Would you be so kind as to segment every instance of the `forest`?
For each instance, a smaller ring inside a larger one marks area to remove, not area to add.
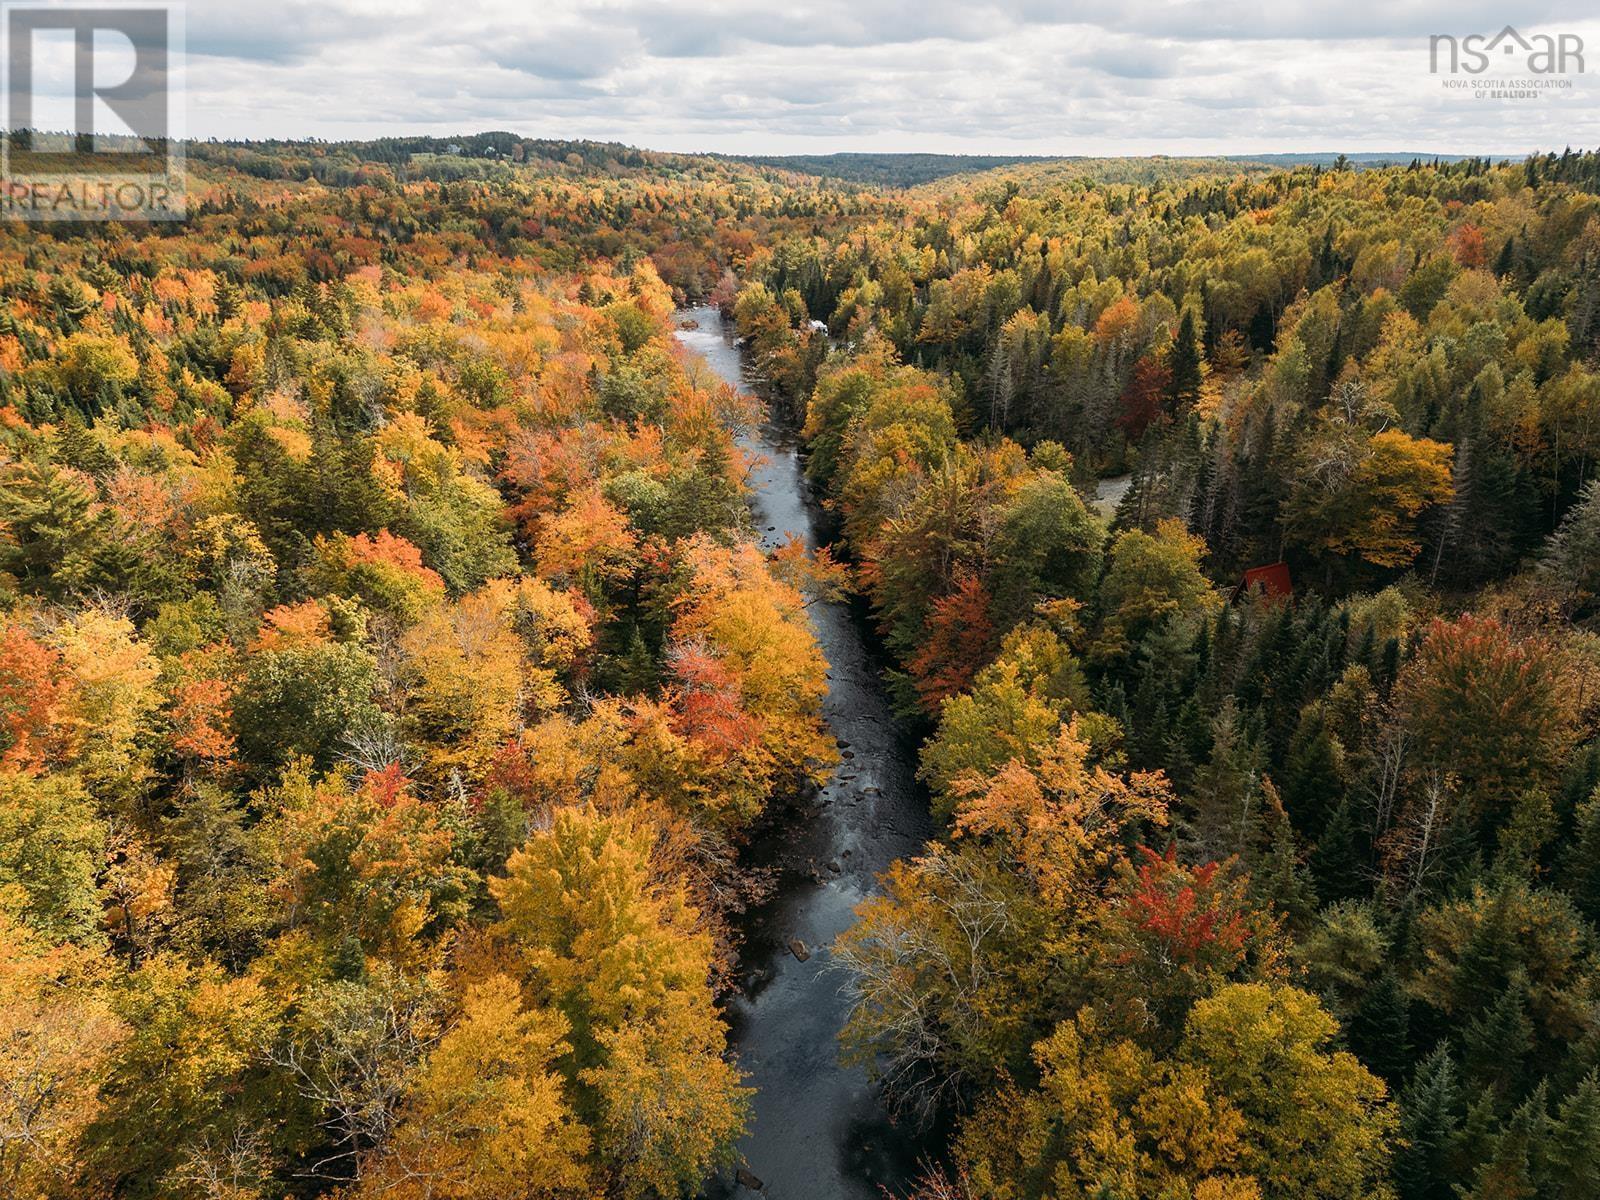
[[[852,1007],[839,1052],[869,1072],[887,1110],[939,1142],[899,1200],[1508,1200],[1600,1194],[1600,156],[1570,151],[1507,161],[1024,160],[902,187],[782,164],[481,135],[478,139],[195,145],[190,220],[177,226],[0,227],[0,1191],[23,1200],[685,1197],[736,1166],[753,1096],[728,1038],[745,915],[772,891],[747,850],[788,797],[826,782],[840,757],[822,713],[830,676],[806,610],[845,596],[873,632],[939,835],[889,871],[827,953]],[[758,406],[677,346],[674,311],[692,301],[722,309],[772,410],[798,430],[833,545],[762,550],[748,504]]]

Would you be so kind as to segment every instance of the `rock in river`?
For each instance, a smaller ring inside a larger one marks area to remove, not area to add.
[[[798,938],[789,939],[788,948],[798,961],[804,962],[809,959],[811,952],[804,942]]]

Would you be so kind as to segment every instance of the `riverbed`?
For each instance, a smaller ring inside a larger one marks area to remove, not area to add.
[[[752,848],[754,857],[781,869],[775,897],[747,918],[740,973],[746,987],[728,1006],[732,1043],[755,1094],[751,1129],[738,1146],[746,1169],[772,1200],[877,1200],[882,1185],[899,1186],[911,1179],[925,1148],[911,1132],[891,1126],[864,1071],[840,1063],[837,1036],[849,1012],[840,974],[830,968],[830,944],[853,920],[853,908],[877,889],[877,877],[896,859],[916,854],[934,833],[925,795],[915,779],[916,751],[893,716],[868,635],[848,605],[817,601],[808,609],[813,631],[831,667],[823,715],[840,745],[841,764],[823,789],[791,812]],[[758,461],[750,476],[751,506],[762,546],[775,549],[793,533],[815,550],[825,521],[806,484],[795,431],[770,416],[740,438],[742,447]],[[731,331],[712,307],[679,311],[679,340],[725,382],[747,392],[744,365]],[[730,1175],[709,1184],[703,1194],[711,1200],[754,1194]],[[796,939],[807,949],[804,961],[789,948]]]

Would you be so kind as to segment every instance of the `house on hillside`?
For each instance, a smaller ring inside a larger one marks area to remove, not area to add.
[[[1292,582],[1288,564],[1281,562],[1247,569],[1231,594],[1228,603],[1233,604],[1249,596],[1257,587],[1268,600],[1286,603],[1292,596]]]

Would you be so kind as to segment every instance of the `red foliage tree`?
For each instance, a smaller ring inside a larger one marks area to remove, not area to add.
[[[1239,961],[1250,935],[1250,926],[1236,905],[1237,898],[1219,877],[1220,863],[1211,862],[1192,869],[1178,863],[1174,846],[1162,854],[1140,846],[1143,861],[1136,873],[1136,884],[1124,901],[1124,911],[1134,927],[1157,944],[1164,960],[1191,966],[1221,966],[1227,969]]]
[[[235,738],[231,732],[233,691],[227,680],[205,675],[198,675],[181,680],[173,689],[171,712],[173,728],[170,740],[173,749],[179,756],[221,768],[231,762],[236,750]]]
[[[951,592],[935,601],[925,625],[923,642],[908,663],[918,695],[927,709],[935,711],[944,700],[967,689],[979,669],[988,661],[993,646],[994,628],[989,614],[990,596],[982,581],[970,570],[958,569]]]
[[[1478,269],[1483,267],[1488,259],[1484,234],[1478,226],[1467,221],[1453,230],[1448,239],[1448,245],[1455,260],[1461,267],[1469,269]]]
[[[1115,421],[1130,441],[1138,442],[1150,426],[1159,422],[1164,416],[1163,400],[1171,383],[1171,369],[1164,363],[1149,355],[1140,358],[1135,365],[1133,375],[1120,397],[1122,411]]]
[[[672,697],[676,732],[702,744],[721,754],[733,754],[756,741],[760,733],[760,719],[745,710],[737,681],[727,666],[701,644],[691,643],[676,646],[669,655],[669,665],[677,684]]]
[[[30,636],[20,625],[12,624],[0,631],[0,766],[32,771],[42,768],[51,755],[52,743],[60,731],[55,728],[57,716],[71,685],[61,676],[59,654]]]

